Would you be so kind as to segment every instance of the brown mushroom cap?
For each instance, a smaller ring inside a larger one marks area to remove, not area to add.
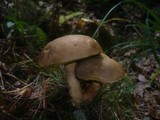
[[[125,74],[125,71],[124,73],[123,69],[119,63],[114,60],[110,58],[106,55],[102,53],[102,54],[85,59],[78,62],[75,69],[75,73],[77,77],[78,78],[84,80],[94,80],[103,84],[112,83],[117,81],[123,78]]]
[[[58,38],[48,43],[44,48],[40,54],[38,60],[38,65],[41,67],[48,66],[56,64],[64,64],[68,63],[84,58],[95,55],[102,53],[102,49],[98,42],[95,41],[95,40],[90,37],[83,35],[66,35],[66,36]]]

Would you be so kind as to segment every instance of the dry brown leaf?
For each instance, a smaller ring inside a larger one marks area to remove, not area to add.
[[[147,82],[147,80],[144,75],[140,74],[138,76],[138,80],[142,82]]]
[[[148,107],[150,115],[154,118],[158,119],[159,120],[160,120],[160,105],[153,105]]]
[[[145,83],[139,82],[135,85],[134,90],[134,96],[140,95],[138,96],[143,97],[144,96],[144,92],[146,88],[150,87],[150,83]]]

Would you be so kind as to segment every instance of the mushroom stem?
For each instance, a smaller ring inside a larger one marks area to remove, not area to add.
[[[82,96],[82,100],[87,103],[92,101],[93,99],[97,94],[101,86],[100,83],[95,82],[90,82],[88,87],[87,85],[87,87],[84,91]]]
[[[72,98],[72,104],[77,107],[81,107],[80,106],[82,99],[82,92],[79,80],[75,77],[75,69],[76,63],[69,63],[71,64],[67,64],[65,65],[66,77],[67,81],[70,95]]]

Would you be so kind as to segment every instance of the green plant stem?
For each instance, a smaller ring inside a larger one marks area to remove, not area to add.
[[[153,53],[154,57],[159,65],[160,67],[160,60],[158,56],[157,55],[156,49],[155,48],[151,39],[149,37],[149,41],[151,49]]]
[[[157,55],[156,49],[152,40],[151,33],[149,29],[150,28],[149,24],[149,20],[147,16],[146,23],[146,29],[147,27],[146,31],[147,29],[147,34],[150,45],[152,52],[156,60],[160,67],[160,60],[158,56]]]
[[[141,8],[146,10],[155,20],[158,24],[159,26],[160,24],[160,18],[156,15],[155,14],[153,11],[141,3],[136,1],[137,0],[126,0],[126,2],[128,2],[133,3]]]
[[[92,37],[95,38],[95,37],[99,30],[102,25],[110,13],[117,7],[123,3],[127,1],[123,1],[121,2],[120,2],[114,6],[109,10],[105,16],[101,21],[98,27],[94,33]]]

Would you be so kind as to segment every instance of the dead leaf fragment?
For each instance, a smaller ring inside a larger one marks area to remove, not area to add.
[[[147,81],[144,75],[140,74],[138,76],[138,80],[142,82],[147,82]]]
[[[134,92],[134,96],[140,95],[138,96],[143,97],[143,94],[146,88],[150,87],[150,83],[147,83],[139,82],[135,85],[134,89],[135,87]]]

